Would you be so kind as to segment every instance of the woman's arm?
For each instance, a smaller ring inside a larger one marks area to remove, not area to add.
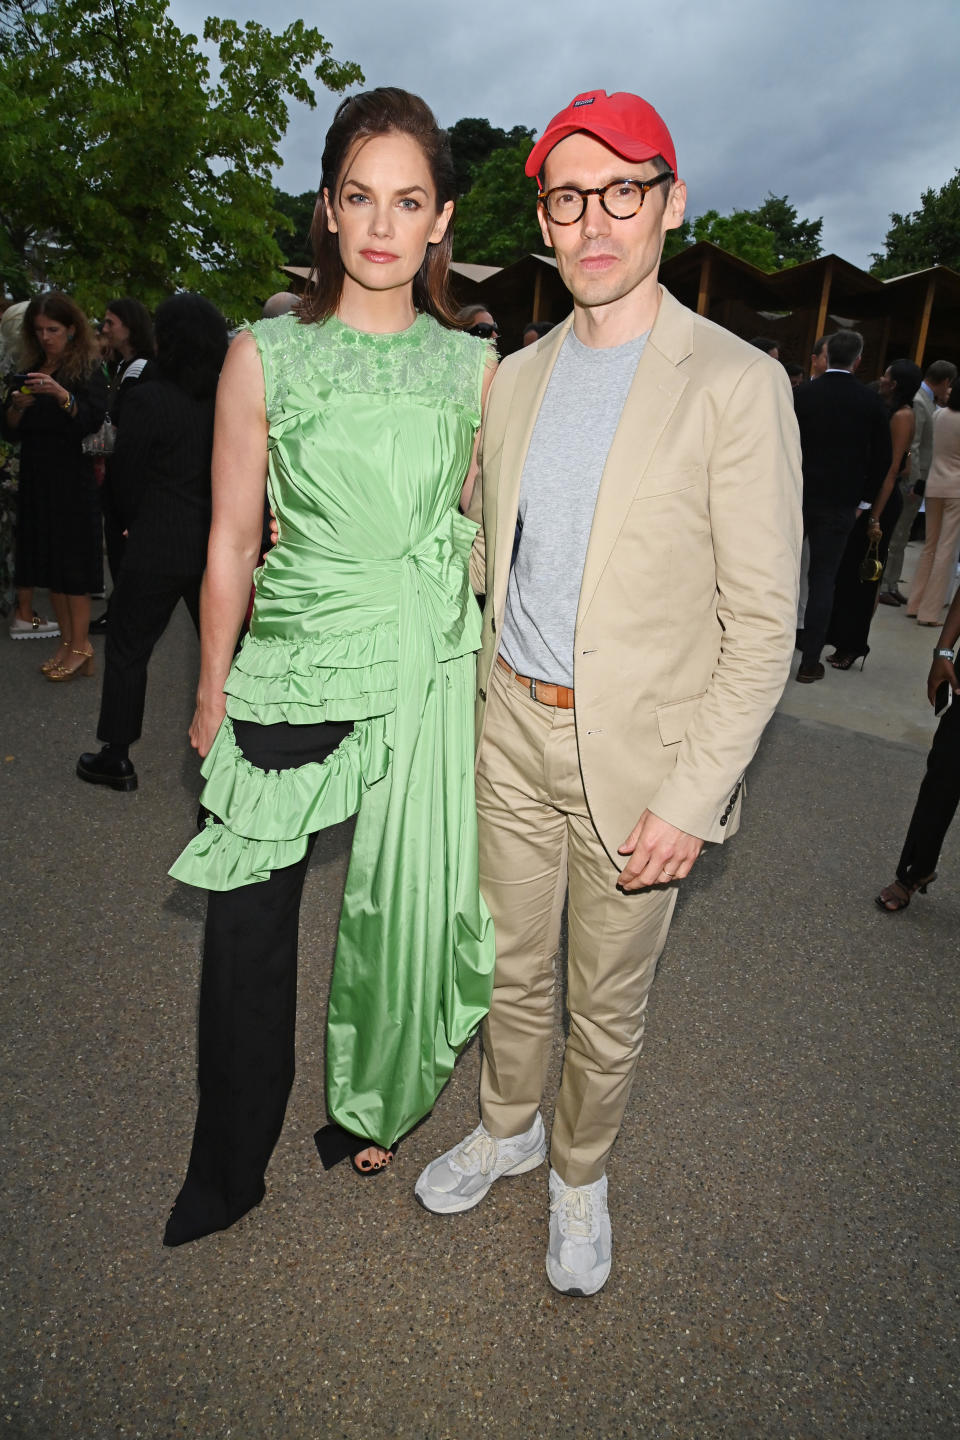
[[[942,682],[947,681],[955,695],[960,696],[960,681],[953,661],[946,657],[936,657],[933,662],[928,676],[927,689],[928,698],[931,705],[935,703],[936,692]],[[955,649],[960,635],[960,589],[958,589],[952,601],[942,628],[937,647],[939,649]]]
[[[481,410],[481,424],[476,434],[469,468],[461,491],[460,508],[463,513],[468,512],[479,470],[478,455],[482,432],[483,417],[485,413],[488,393],[498,365],[498,359],[492,351],[486,363],[482,389]]]
[[[267,464],[267,427],[262,366],[253,336],[246,332],[235,338],[228,351],[217,392],[212,469],[212,520],[201,597],[201,666],[196,708],[189,732],[192,746],[206,756],[225,714],[226,698],[223,691],[249,598],[252,574],[260,553]]]
[[[903,409],[898,411],[891,417],[890,424],[892,451],[891,464],[871,507],[869,523],[869,528],[878,527],[880,518],[896,483],[904,456],[909,450],[912,441],[915,423],[915,419],[912,409]]]

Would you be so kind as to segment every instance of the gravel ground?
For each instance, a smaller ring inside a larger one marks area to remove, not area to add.
[[[957,1132],[960,824],[946,843],[939,882],[903,916],[881,915],[871,897],[891,877],[933,729],[920,694],[931,634],[881,610],[866,670],[789,690],[751,771],[742,834],[706,855],[684,888],[650,1007],[647,1041],[628,1115],[609,1168],[615,1268],[604,1292],[586,1301],[556,1296],[545,1277],[546,1170],[498,1185],[478,1211],[445,1219],[425,1214],[411,1192],[421,1166],[475,1125],[479,1048],[470,1046],[431,1117],[405,1144],[391,1173],[370,1182],[320,1168],[310,1137],[322,1118],[323,1018],[350,827],[328,833],[316,847],[304,907],[297,1081],[263,1205],[224,1235],[166,1252],[159,1238],[187,1159],[194,1105],[194,1036],[203,897],[165,876],[195,815],[199,768],[185,744],[198,646],[182,610],[155,655],[134,796],[86,786],[72,776],[76,754],[93,745],[100,681],[52,687],[36,672],[49,644],[0,641],[3,680],[2,1053],[5,1157],[0,1433],[12,1440],[178,1436],[273,1440],[366,1436],[457,1437],[938,1437],[958,1434]],[[558,1010],[551,1096],[559,1070],[563,1015]]]

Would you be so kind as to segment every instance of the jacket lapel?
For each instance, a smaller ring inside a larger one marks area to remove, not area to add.
[[[503,614],[516,528],[523,468],[542,399],[564,340],[572,324],[572,314],[549,335],[528,362],[521,367],[510,400],[500,461],[497,493],[496,541],[494,575],[496,615]]]
[[[594,514],[579,597],[577,621],[579,625],[587,611],[631,505],[642,484],[651,456],[688,383],[678,365],[693,352],[693,316],[667,292],[662,290],[661,305],[632,382],[604,468]]]

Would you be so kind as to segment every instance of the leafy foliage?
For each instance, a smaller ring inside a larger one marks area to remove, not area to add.
[[[799,220],[795,206],[789,202],[787,195],[777,196],[769,191],[766,199],[756,210],[736,213],[747,215],[757,224],[769,232],[773,240],[777,264],[772,268],[781,269],[817,259],[822,253],[822,216],[816,220]]]
[[[199,289],[234,318],[250,312],[276,285],[276,267],[284,258],[273,233],[283,222],[275,204],[271,176],[289,119],[288,99],[315,106],[312,79],[337,92],[364,78],[356,64],[336,62],[320,32],[297,19],[278,34],[256,23],[211,18],[205,22],[204,39],[217,47],[219,61],[215,77],[194,35],[183,34],[167,15],[167,0],[0,0],[0,102],[8,122],[0,133],[0,171],[6,181],[0,193],[0,277],[17,297],[50,283],[71,292],[86,309],[96,311],[115,293],[130,292],[150,306],[176,288]]]
[[[679,229],[668,234],[664,249],[664,259],[681,252],[683,248],[701,241],[708,241],[769,273],[817,258],[822,252],[821,242],[822,218],[815,221],[801,221],[787,196],[776,197],[771,193],[761,205],[753,210],[735,210],[726,216],[713,209],[683,223]]]
[[[478,169],[494,151],[507,148],[515,149],[525,144],[524,161],[533,141],[535,132],[519,125],[513,127],[508,131],[493,126],[485,118],[463,118],[447,129],[456,171],[458,194],[462,196],[468,191]]]
[[[891,226],[885,237],[883,253],[873,253],[872,273],[884,279],[940,264],[960,271],[960,168],[952,178],[938,190],[928,189],[921,194],[921,209],[906,215],[891,213]]]
[[[274,238],[288,265],[310,266],[312,262],[312,250],[310,242],[310,231],[317,195],[316,191],[311,190],[295,196],[278,189],[273,190],[273,206],[280,215],[280,221],[274,233]]]
[[[493,151],[475,170],[473,182],[465,196],[457,203],[454,234],[454,254],[458,261],[506,266],[531,252],[542,253],[545,247],[536,214],[536,184],[525,176],[523,166],[530,148],[530,138],[524,138],[520,143]]]

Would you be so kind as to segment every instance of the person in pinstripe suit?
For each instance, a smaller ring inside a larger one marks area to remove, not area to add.
[[[210,470],[216,385],[228,344],[226,320],[210,302],[196,294],[179,294],[162,303],[155,316],[158,379],[140,384],[125,400],[124,421],[118,435],[112,468],[115,496],[128,541],[114,591],[106,640],[104,679],[97,735],[104,744],[101,751],[82,754],[75,770],[81,780],[127,792],[137,789],[137,778],[128,747],[141,736],[149,658],[181,598],[199,631],[199,589],[205,564],[211,510]]]

